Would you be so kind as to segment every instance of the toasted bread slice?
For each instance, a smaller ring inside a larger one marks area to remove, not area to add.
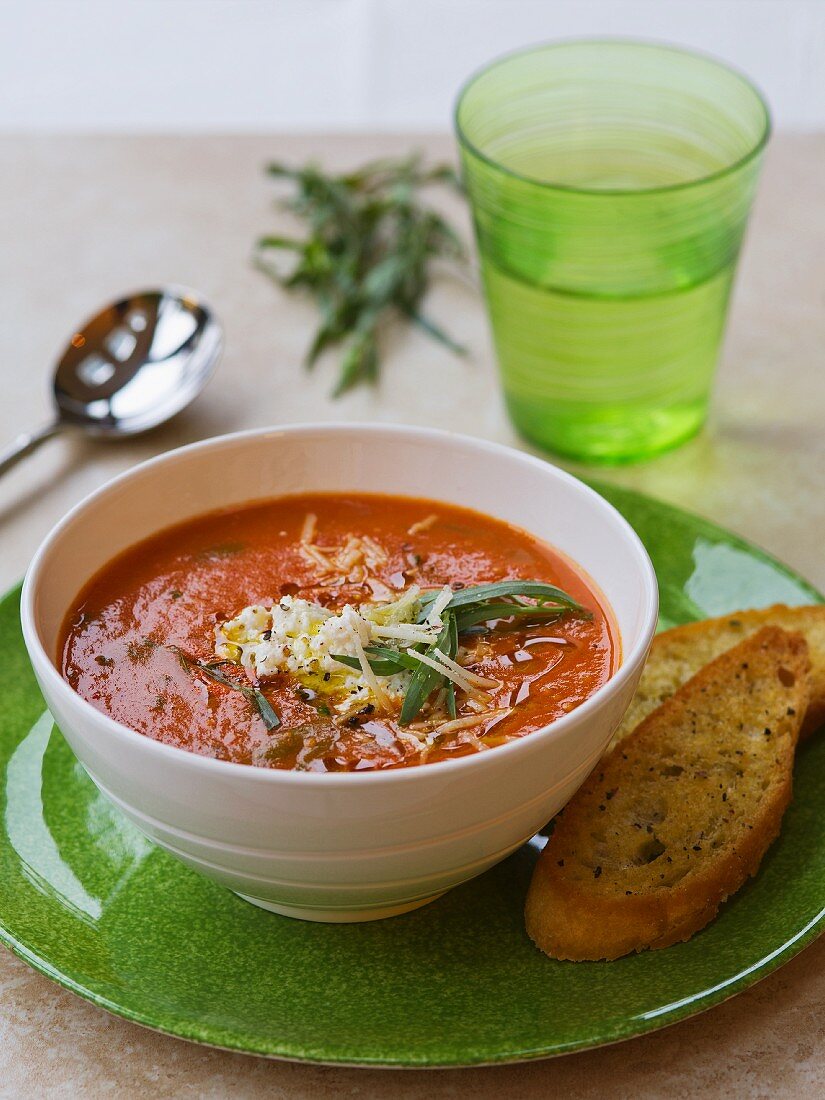
[[[576,960],[613,959],[633,951],[666,946],[688,938],[713,918],[722,902],[756,872],[763,854],[777,834],[791,795],[794,751],[808,700],[809,662],[804,638],[768,626],[713,661],[650,715],[597,768],[561,814],[535,870],[526,902],[526,929],[538,946],[554,958]]]
[[[802,634],[808,643],[811,670],[810,685],[811,697],[801,732],[803,738],[825,724],[825,604],[791,608],[784,605],[775,605],[767,609],[744,611],[720,618],[691,623],[665,631],[655,637],[637,692],[612,742],[612,747],[633,731],[642,720],[710,661],[765,626],[771,625]]]

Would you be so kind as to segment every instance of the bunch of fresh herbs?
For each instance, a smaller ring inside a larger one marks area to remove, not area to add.
[[[269,175],[291,182],[295,191],[285,204],[307,224],[306,237],[266,236],[257,241],[256,264],[286,289],[301,289],[313,295],[320,313],[320,324],[305,358],[310,368],[327,347],[344,345],[335,397],[362,383],[374,383],[379,373],[379,330],[390,314],[399,314],[460,355],[466,350],[421,312],[421,304],[437,259],[463,263],[466,257],[463,242],[442,215],[420,200],[421,188],[438,183],[461,189],[454,169],[446,164],[427,168],[417,155],[406,158],[376,161],[348,174],[331,175],[314,163],[297,169],[277,162],[268,166]],[[284,268],[283,253],[292,257],[293,262]]]

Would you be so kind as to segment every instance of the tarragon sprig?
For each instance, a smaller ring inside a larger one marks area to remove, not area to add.
[[[420,712],[430,696],[441,687],[445,687],[448,713],[456,717],[455,684],[430,665],[415,658],[418,653],[437,658],[436,649],[455,661],[458,650],[460,635],[481,624],[501,621],[507,623],[554,622],[567,613],[582,618],[592,618],[592,613],[557,586],[534,580],[509,579],[504,581],[467,587],[453,592],[441,615],[441,630],[436,640],[427,647],[421,644],[398,650],[382,646],[365,646],[364,652],[375,675],[390,676],[409,669],[413,673],[406,690],[399,719],[401,725],[409,724]],[[438,588],[419,597],[418,621],[424,623],[442,590]],[[335,660],[356,670],[361,668],[358,658],[342,655],[332,655]]]
[[[226,662],[205,662],[189,657],[178,646],[170,645],[169,650],[174,653],[182,667],[187,673],[192,674],[195,669],[208,678],[224,686],[240,691],[255,708],[269,732],[277,728],[281,725],[280,718],[263,692],[253,686],[239,683],[221,671],[220,666]]]
[[[444,217],[420,201],[419,191],[434,182],[460,187],[454,168],[444,165],[426,168],[418,155],[402,159],[374,161],[351,173],[333,175],[312,164],[297,168],[274,162],[267,169],[270,176],[288,180],[296,189],[285,205],[307,223],[307,237],[265,236],[257,241],[256,264],[286,289],[305,289],[315,298],[322,320],[306,354],[306,366],[311,367],[328,346],[345,345],[334,396],[363,383],[375,383],[379,370],[379,329],[391,313],[400,314],[459,355],[466,351],[420,310],[434,260],[466,261],[465,245]],[[285,252],[294,260],[285,271],[277,258]]]

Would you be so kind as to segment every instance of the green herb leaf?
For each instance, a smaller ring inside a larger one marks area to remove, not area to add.
[[[449,619],[450,630],[448,638],[448,655],[451,659],[455,660],[457,656],[458,646],[458,637],[459,631],[456,617],[451,615]],[[455,719],[457,714],[455,688],[455,684],[448,680],[447,683],[447,692],[446,699],[448,712],[451,718]]]
[[[278,728],[281,724],[279,716],[263,693],[259,690],[254,688],[250,690],[243,688],[244,693],[248,698],[252,698],[260,716],[269,731]]]
[[[456,616],[459,633],[464,633],[475,624],[501,620],[512,619],[520,623],[531,621],[547,623],[556,621],[562,616],[563,610],[556,607],[546,607],[539,605],[523,605],[514,603],[489,602],[470,606],[457,611]]]
[[[370,667],[375,674],[379,676],[390,676],[402,670],[404,666],[395,661],[370,659],[368,662]],[[332,658],[342,664],[357,671],[361,671],[361,665],[358,658],[345,655],[330,654]]]
[[[418,661],[418,668],[413,674],[404,697],[399,721],[401,725],[406,725],[413,721],[419,713],[432,692],[444,684],[446,679],[441,673],[424,663]],[[436,649],[443,649],[450,646],[449,640],[454,629],[450,612],[445,612],[442,616],[443,627],[437,639],[425,652],[427,656],[433,657]],[[409,652],[421,652],[420,648]]]
[[[422,663],[404,653],[384,646],[368,646],[363,649],[371,668],[376,675],[385,676],[393,675],[406,670],[417,670]],[[361,670],[361,664],[357,657],[346,655],[330,654],[333,659],[355,670]]]
[[[449,715],[451,718],[455,719],[457,715],[455,688],[455,684],[451,681],[448,680],[446,687],[446,702]]]
[[[220,671],[220,666],[225,662],[203,662],[189,657],[177,646],[172,645],[167,647],[176,655],[184,670],[191,674],[195,668],[212,680],[225,686],[241,692],[255,708],[269,731],[278,728],[281,723],[279,717],[269,701],[260,690],[250,685],[241,684]]]
[[[361,382],[374,381],[377,376],[378,364],[377,349],[374,332],[368,331],[357,335],[350,344],[344,356],[338,381],[333,391],[333,397],[338,397]]]
[[[399,666],[397,670],[407,669],[415,671],[420,665],[420,663],[405,653],[386,646],[379,645],[365,646],[364,653],[371,658],[382,659],[396,664]]]
[[[533,580],[509,579],[504,581],[468,587],[454,592],[448,605],[450,611],[508,597],[525,597],[535,599],[540,607],[551,603],[557,610],[574,611],[583,618],[591,614],[565,592],[556,586]],[[431,607],[440,594],[440,590],[424,593],[420,598],[419,622],[423,622],[429,613]]]
[[[408,315],[415,324],[434,339],[444,345],[456,355],[463,356],[467,355],[467,348],[450,337],[446,332],[425,316],[414,310],[409,310]]]
[[[292,183],[294,190],[286,205],[306,223],[307,235],[303,240],[281,235],[265,235],[257,241],[256,265],[286,289],[302,289],[315,297],[322,321],[308,349],[306,365],[311,367],[326,348],[342,342],[345,348],[334,396],[363,383],[375,383],[379,372],[378,330],[392,312],[409,320],[459,355],[466,350],[419,311],[430,280],[432,262],[445,259],[463,264],[467,258],[463,242],[442,215],[420,202],[420,189],[434,183],[461,189],[454,168],[444,165],[424,168],[418,155],[403,159],[378,160],[345,175],[329,175],[316,165],[293,167],[278,163],[269,165],[269,175]]]

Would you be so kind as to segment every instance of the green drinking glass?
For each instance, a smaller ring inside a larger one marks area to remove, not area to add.
[[[506,56],[471,78],[459,95],[455,117],[464,178],[473,213],[485,291],[507,404],[515,425],[527,439],[558,453],[586,461],[621,462],[652,456],[693,436],[705,419],[736,264],[770,128],[769,112],[761,95],[746,78],[709,58],[676,48],[617,40],[552,43]]]

